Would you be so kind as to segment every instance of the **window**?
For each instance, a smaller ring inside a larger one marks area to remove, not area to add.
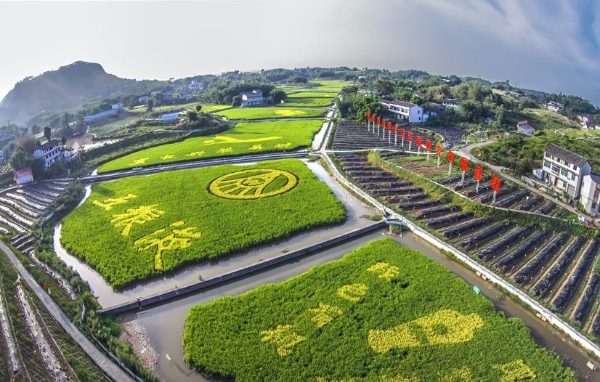
[[[544,160],[543,165],[544,167],[549,168],[551,167],[550,162],[549,162],[546,160]]]
[[[552,164],[552,168],[551,168],[553,172],[558,173],[559,173],[559,168],[560,170],[559,166],[558,166],[554,164]]]
[[[562,168],[560,170],[561,175],[566,176],[564,177],[568,177],[568,173],[569,174],[566,169]]]
[[[574,165],[573,164],[573,168],[576,172],[578,170],[578,166]]]

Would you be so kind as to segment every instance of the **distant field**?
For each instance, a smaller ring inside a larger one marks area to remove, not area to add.
[[[350,82],[348,82],[340,80],[324,80],[316,79],[311,81],[311,82],[320,84],[321,86],[314,88],[314,90],[321,91],[325,91],[338,92],[344,87],[353,84]]]
[[[293,93],[288,95],[288,98],[294,98],[292,99],[301,98],[325,98],[332,99],[337,97],[338,93],[334,92],[325,92],[305,91],[300,91],[302,92]]]
[[[549,110],[543,109],[524,109],[519,117],[513,120],[514,123],[518,119],[527,119],[537,130],[542,129],[551,129],[568,128],[581,129],[580,125],[564,116]]]
[[[173,270],[184,265],[216,258],[288,236],[294,233],[320,226],[339,223],[345,220],[345,208],[329,189],[301,160],[279,160],[244,166],[228,165],[205,168],[164,172],[146,176],[136,176],[94,184],[89,198],[63,221],[61,241],[66,249],[94,268],[113,286],[119,287]]]
[[[98,173],[102,173],[144,166],[236,155],[253,154],[276,151],[287,151],[309,146],[315,133],[320,129],[322,122],[317,120],[282,121],[239,123],[232,129],[220,134],[212,136],[188,138],[184,141],[151,148],[133,153],[104,164],[98,169]]]
[[[289,98],[288,100],[281,104],[276,105],[276,107],[323,107],[331,105],[333,102],[333,98]]]
[[[237,120],[244,119],[248,120],[259,119],[282,118],[295,118],[318,117],[324,116],[327,110],[321,109],[315,109],[303,108],[301,109],[273,107],[259,107],[255,108],[237,108],[216,112],[215,114],[221,115],[233,120]]]
[[[187,109],[195,111],[196,110],[196,106],[201,105],[202,107],[201,112],[213,112],[213,111],[226,109],[232,107],[229,105],[217,105],[207,104],[205,105],[198,102],[194,102],[190,103],[177,105],[169,105],[157,107],[152,110],[155,112],[161,112],[165,113],[171,111],[176,111],[184,109]]]
[[[390,238],[371,242],[338,260],[314,267],[310,271],[277,284],[266,285],[238,296],[220,298],[206,304],[194,306],[187,315],[183,337],[185,362],[219,380],[252,381],[391,382],[468,381],[576,381],[570,370],[564,368],[559,358],[536,345],[527,327],[519,319],[506,319],[485,297],[476,294],[470,286],[439,264],[420,253],[402,246]]]

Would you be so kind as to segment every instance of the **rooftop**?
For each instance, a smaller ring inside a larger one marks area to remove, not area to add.
[[[575,164],[576,166],[581,167],[589,160],[569,150],[563,148],[554,144],[550,144],[545,151],[550,154],[569,163]]]
[[[399,106],[410,108],[411,108],[419,105],[417,105],[413,103],[403,101],[381,100],[382,105],[383,104]]]

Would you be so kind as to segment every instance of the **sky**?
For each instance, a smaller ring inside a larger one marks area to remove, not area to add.
[[[0,2],[0,98],[10,91],[17,81],[78,61],[98,62],[109,73],[126,78],[162,80],[235,70],[247,71],[264,69],[315,66],[340,66],[382,68],[390,70],[419,69],[435,74],[478,77],[493,81],[509,81],[513,86],[550,92],[578,95],[600,106],[600,0],[391,0],[222,0],[218,1],[46,2]]]

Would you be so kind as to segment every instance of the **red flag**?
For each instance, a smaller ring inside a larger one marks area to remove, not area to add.
[[[392,129],[392,122],[390,121],[388,121],[387,127],[388,131],[391,131]]]
[[[378,116],[376,121],[377,125],[380,125],[380,117]]]
[[[421,136],[417,136],[416,139],[416,143],[417,147],[421,147],[422,143],[422,138]]]
[[[442,151],[442,146],[438,144],[437,146],[436,144],[436,148],[437,156],[440,157],[441,157]]]
[[[452,151],[448,151],[447,155],[447,159],[448,163],[453,163],[454,161],[454,153]]]
[[[432,142],[430,140],[426,140],[425,147],[426,145],[426,149],[429,153],[431,150],[432,146]]]
[[[499,192],[500,190],[501,182],[499,178],[495,176],[492,176],[491,181],[491,185],[495,192]]]
[[[400,134],[403,139],[405,135],[405,129],[403,128],[400,129]]]
[[[468,160],[465,158],[461,158],[460,163],[460,167],[463,172],[466,172],[468,169]]]
[[[367,112],[367,120],[368,122],[371,118],[371,114],[370,110],[368,111]]]
[[[398,126],[396,123],[394,126],[394,134],[397,135],[398,135]]]
[[[474,175],[474,179],[478,181],[481,181],[482,179],[482,167],[478,166],[475,167]]]
[[[381,122],[381,127],[384,128],[385,128],[386,122],[385,118],[383,118]]]
[[[413,137],[413,133],[412,132],[408,132],[407,137],[408,141],[411,142],[412,142]]]
[[[375,123],[376,121],[376,116],[374,115],[372,115],[371,121]]]

